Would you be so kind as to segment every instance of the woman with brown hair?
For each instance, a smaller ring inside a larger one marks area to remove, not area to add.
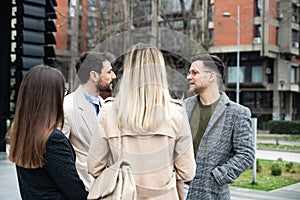
[[[57,127],[62,127],[64,122],[63,108],[63,104],[65,85],[63,75],[56,69],[43,65],[39,65],[30,69],[25,76],[20,88],[16,107],[16,111],[13,125],[10,131],[11,142],[10,145],[9,159],[16,164],[16,168],[19,184],[20,191],[22,199],[86,199],[87,193],[84,186],[77,173],[75,166],[75,154],[71,145],[67,139]]]

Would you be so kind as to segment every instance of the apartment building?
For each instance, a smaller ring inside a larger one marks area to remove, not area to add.
[[[253,116],[258,118],[258,123],[260,128],[265,128],[266,122],[270,120],[293,120],[300,119],[300,89],[299,74],[300,54],[299,45],[300,5],[300,1],[292,0],[283,0],[279,1],[273,0],[231,1],[222,1],[218,0],[209,2],[214,5],[214,21],[210,22],[211,40],[213,44],[210,48],[209,51],[222,57],[228,67],[227,74],[227,92],[234,101],[237,95],[236,91],[238,54],[240,54],[239,65],[239,80],[240,90],[239,95],[240,103],[250,108]],[[241,39],[238,46],[238,36]],[[240,30],[238,35],[238,27]]]
[[[65,0],[57,0],[57,9],[62,15],[57,20],[57,44],[56,49],[58,60],[67,63],[81,52],[92,49],[100,42],[120,32],[143,27],[166,27],[183,33],[197,42],[211,53],[219,55],[227,65],[226,91],[232,100],[236,101],[238,95],[239,103],[250,108],[253,116],[258,118],[258,124],[261,129],[266,128],[266,122],[270,120],[293,120],[300,119],[300,74],[300,52],[299,48],[300,0],[250,0],[246,1],[234,0],[230,1],[218,0],[186,0],[182,1],[176,0],[130,0],[126,1],[116,0],[71,0],[67,5]],[[237,94],[237,69],[239,68],[239,91]],[[186,69],[177,69],[184,74]],[[79,14],[76,21],[76,9]],[[73,33],[77,30],[78,37]],[[79,45],[74,47],[76,40]]]

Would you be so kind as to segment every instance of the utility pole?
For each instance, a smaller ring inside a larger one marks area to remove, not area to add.
[[[79,0],[71,0],[70,3],[69,8],[71,20],[71,45],[70,50],[71,48],[71,60],[69,68],[69,91],[72,92],[75,88],[75,83],[76,85],[78,84],[74,82],[76,73],[75,68],[75,64],[76,60],[78,57],[78,43],[79,23],[79,13],[80,9]]]

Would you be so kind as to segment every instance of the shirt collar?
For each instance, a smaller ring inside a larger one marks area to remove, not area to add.
[[[96,97],[88,94],[82,86],[80,86],[80,88],[83,94],[87,101],[93,104],[95,104],[99,105],[100,101],[101,103],[102,98],[100,96]]]

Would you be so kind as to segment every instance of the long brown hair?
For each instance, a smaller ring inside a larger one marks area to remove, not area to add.
[[[16,163],[19,166],[26,168],[38,168],[44,165],[43,155],[44,155],[46,148],[46,143],[51,132],[57,127],[62,127],[64,122],[63,105],[64,91],[65,87],[64,78],[61,72],[48,66],[39,65],[30,69],[25,76],[19,91],[14,120],[12,127],[10,131],[11,143],[9,155],[9,160]]]

